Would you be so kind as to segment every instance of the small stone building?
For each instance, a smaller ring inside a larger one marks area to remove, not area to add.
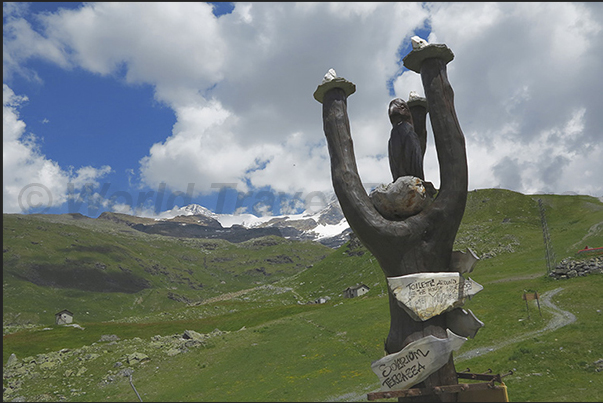
[[[65,309],[55,314],[55,320],[57,325],[60,325],[72,323],[74,314],[71,312]]]
[[[343,295],[346,298],[352,298],[360,296],[365,294],[368,292],[370,288],[364,284],[362,283],[361,283],[354,286],[349,287],[344,290]]]

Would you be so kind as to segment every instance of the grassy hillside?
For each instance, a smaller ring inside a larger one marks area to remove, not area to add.
[[[29,216],[3,214],[3,324],[54,324],[54,314],[63,309],[71,310],[80,322],[103,321],[175,309],[187,303],[194,303],[226,293],[273,282],[296,273],[333,251],[319,243],[289,241],[279,237],[258,238],[236,244],[222,240],[184,239],[145,234],[131,229],[127,225],[96,219],[69,216]]]
[[[20,397],[29,401],[138,401],[128,375],[144,401],[366,401],[366,394],[380,387],[369,363],[383,356],[383,341],[389,329],[389,314],[384,277],[374,258],[362,246],[346,244],[326,257],[285,275],[270,284],[253,284],[245,290],[233,288],[228,295],[206,297],[196,306],[177,303],[169,311],[145,309],[137,317],[133,309],[122,312],[129,318],[111,321],[75,319],[85,329],[48,325],[4,336],[3,350],[4,364],[14,351],[19,363],[5,370],[5,401]],[[513,369],[514,374],[505,378],[511,401],[600,401],[603,379],[600,372],[603,347],[598,336],[602,328],[603,276],[593,275],[558,281],[547,276],[537,199],[543,199],[556,258],[571,257],[584,246],[603,246],[603,203],[594,198],[579,196],[527,196],[497,188],[471,192],[455,248],[471,247],[482,258],[469,276],[485,288],[464,305],[472,310],[486,325],[455,354],[456,370],[506,372]],[[345,288],[362,281],[372,289],[360,298],[344,299],[341,294]],[[534,300],[529,303],[530,320],[521,296],[524,290],[540,292],[542,317]],[[204,334],[198,340],[182,339],[185,329]],[[304,304],[323,295],[332,298],[325,304]],[[115,342],[99,342],[101,336],[115,334],[121,339]],[[169,254],[189,252],[176,241]],[[128,235],[117,246],[136,248]],[[256,245],[245,252],[262,254],[266,246]],[[185,265],[177,258],[165,267]],[[4,300],[5,319],[7,307],[17,296]],[[152,244],[152,236],[136,242]],[[146,293],[148,288],[136,294],[123,294],[132,297]],[[5,266],[4,288],[8,285]]]

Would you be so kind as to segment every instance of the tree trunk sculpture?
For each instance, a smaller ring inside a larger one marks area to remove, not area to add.
[[[419,59],[420,72],[432,125],[440,170],[440,189],[433,202],[417,214],[400,221],[386,220],[374,207],[363,186],[357,170],[347,111],[347,98],[350,93],[348,84],[338,86],[332,83],[323,93],[323,125],[331,161],[332,183],[343,212],[354,233],[378,261],[386,277],[395,277],[414,273],[451,271],[451,258],[453,245],[465,208],[467,195],[468,177],[464,137],[456,116],[453,91],[447,77],[446,64],[450,61],[452,52],[444,45],[429,45],[444,47],[446,55],[428,53],[426,58],[417,52],[408,55]],[[415,321],[401,308],[389,290],[389,305],[391,318],[390,329],[385,344],[385,349],[388,354],[397,352],[410,343],[429,335],[441,338],[447,338],[446,314],[442,314],[424,321]],[[458,384],[456,373],[451,353],[448,363],[415,387],[429,387]],[[416,401],[439,399],[443,401],[456,401],[456,395],[443,394],[426,397],[412,398]],[[425,132],[424,123],[419,131]]]

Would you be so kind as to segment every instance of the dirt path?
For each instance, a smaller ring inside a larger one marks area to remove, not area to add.
[[[240,290],[235,292],[225,293],[215,297],[209,298],[200,302],[192,304],[194,306],[198,306],[232,299],[260,289],[279,290],[284,290],[288,292],[292,292],[296,297],[298,301],[302,300],[302,297],[290,287],[280,287],[272,285],[261,285],[256,287],[248,289]]]
[[[455,362],[459,362],[479,356],[501,348],[511,344],[517,343],[530,338],[550,332],[567,325],[573,323],[576,319],[575,315],[567,311],[562,310],[552,303],[551,298],[564,289],[562,288],[558,288],[541,294],[540,302],[549,309],[553,315],[553,317],[543,329],[525,333],[509,339],[504,340],[494,345],[486,347],[482,347],[467,351],[455,357]]]
[[[225,293],[215,297],[209,298],[200,302],[191,305],[197,306],[202,305],[228,300],[241,296],[258,289],[262,288],[262,285],[254,288],[241,290],[235,292]]]
[[[536,273],[534,274],[505,278],[488,282],[483,284],[491,284],[498,283],[515,281],[532,279],[544,276],[542,273]]]
[[[467,351],[455,357],[455,364],[479,356],[486,354],[512,344],[520,342],[527,339],[553,331],[576,321],[576,317],[572,313],[563,310],[553,304],[552,298],[564,289],[560,287],[542,294],[540,300],[541,304],[549,309],[553,316],[547,325],[542,329],[525,333],[509,339],[504,340],[492,346],[482,347]],[[372,392],[380,390],[378,382],[364,389],[366,390],[357,394],[353,392],[338,396],[331,397],[325,401],[342,401],[349,402],[366,401],[366,394]]]

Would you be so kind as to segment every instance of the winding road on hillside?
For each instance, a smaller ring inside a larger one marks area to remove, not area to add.
[[[561,287],[556,289],[545,292],[540,297],[540,303],[549,309],[553,316],[544,328],[520,334],[491,346],[481,347],[466,351],[455,357],[455,364],[470,359],[483,355],[515,343],[559,329],[576,321],[576,316],[570,312],[562,310],[551,301],[553,297],[564,289]],[[350,393],[330,398],[326,401],[365,401],[367,393],[378,390],[380,384],[376,383],[365,389],[365,392],[359,393]]]
[[[562,287],[546,292],[541,295],[540,302],[550,310],[553,316],[547,325],[542,329],[524,333],[503,341],[491,346],[477,348],[470,350],[464,352],[455,357],[455,362],[459,362],[486,354],[511,344],[514,344],[530,338],[550,332],[572,323],[577,319],[572,313],[563,310],[553,304],[552,297],[564,289]]]

